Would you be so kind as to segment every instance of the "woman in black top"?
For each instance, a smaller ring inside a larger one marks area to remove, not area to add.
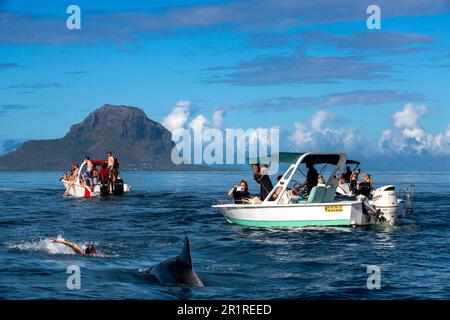
[[[269,176],[265,173],[261,172],[262,171],[260,165],[256,163],[257,164],[252,164],[253,172],[254,170],[254,175],[253,177],[255,181],[259,184],[260,184],[260,197],[263,202],[264,200],[272,190],[273,186]]]
[[[245,199],[250,199],[251,197],[250,193],[248,191],[248,185],[246,181],[245,180],[241,180],[240,184],[235,186],[229,190],[228,195],[229,196],[234,198],[234,202],[237,204],[243,204]]]

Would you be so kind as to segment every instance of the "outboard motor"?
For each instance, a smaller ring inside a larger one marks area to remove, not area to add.
[[[110,189],[109,187],[110,185],[107,181],[106,183],[102,183],[100,186],[100,195],[103,196],[108,196],[110,193]]]
[[[373,205],[375,209],[380,210],[382,215],[391,225],[395,224],[396,219],[401,213],[399,209],[399,205],[397,199],[397,197],[394,185],[384,186],[379,188],[374,191],[373,198]]]
[[[362,195],[357,195],[357,200],[362,202],[362,209],[364,216],[364,224],[379,223],[386,221],[381,212],[380,209],[377,209],[370,204],[369,201],[366,196]]]
[[[113,194],[116,195],[123,195],[124,191],[124,184],[122,179],[117,179],[114,181],[113,190]]]

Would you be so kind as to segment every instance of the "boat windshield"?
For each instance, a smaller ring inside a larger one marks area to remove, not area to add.
[[[326,163],[321,163],[315,164],[313,163],[315,169],[319,175],[323,177],[325,184],[334,184],[331,182],[341,175],[341,168],[334,169],[337,166]],[[306,163],[301,163],[298,167],[291,180],[289,181],[288,188],[293,188],[299,184],[304,183],[307,177],[308,170]],[[288,170],[283,176],[287,179],[292,171]]]

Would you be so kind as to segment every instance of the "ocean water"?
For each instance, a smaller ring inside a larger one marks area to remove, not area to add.
[[[63,197],[63,187],[58,181],[61,173],[1,173],[0,180],[0,299],[450,299],[450,173],[395,172],[373,173],[377,186],[393,183],[400,187],[410,183],[416,186],[415,212],[397,226],[380,225],[367,227],[331,228],[266,229],[250,228],[228,224],[221,214],[209,206],[225,197],[228,189],[242,178],[252,181],[250,173],[189,172],[123,172],[123,178],[133,186],[133,192],[127,196],[102,199],[76,199]],[[161,286],[148,281],[145,272],[149,267],[169,257],[177,255],[181,248],[184,236],[190,237],[194,269],[205,284],[205,288],[190,288]],[[51,243],[56,236],[83,245],[90,240],[94,241],[99,252],[97,256],[78,256],[64,246]],[[81,273],[81,288],[73,291],[67,288],[67,268],[72,265],[80,266]],[[380,290],[369,290],[367,286],[367,269],[368,265],[376,265],[381,269]],[[258,187],[250,181],[251,191],[256,192]]]

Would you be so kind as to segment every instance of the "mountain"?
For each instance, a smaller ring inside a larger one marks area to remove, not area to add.
[[[23,141],[19,141],[12,139],[7,139],[0,142],[0,155],[2,155],[16,150],[17,149],[22,145]]]
[[[92,159],[105,159],[110,150],[118,158],[121,168],[131,170],[182,169],[171,162],[171,152],[175,146],[171,139],[171,133],[160,124],[147,118],[143,110],[135,107],[109,105],[105,105],[92,113],[81,123],[73,125],[70,130],[63,138],[50,140],[34,140],[25,142],[16,150],[0,157],[0,170],[5,171],[34,170],[32,171],[67,170],[72,163],[81,163],[87,154]]]

